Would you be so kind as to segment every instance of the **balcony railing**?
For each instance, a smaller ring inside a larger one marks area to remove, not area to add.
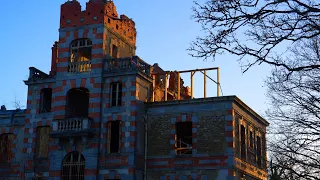
[[[122,58],[107,60],[105,67],[105,70],[108,72],[141,72],[148,76],[150,76],[150,73],[151,65],[148,64],[142,60],[137,56],[131,56],[133,57]]]
[[[51,133],[52,135],[57,137],[64,136],[69,136],[80,135],[78,136],[86,135],[91,132],[92,128],[91,130],[92,119],[90,118],[67,118],[69,119],[55,120],[53,122],[53,132]]]
[[[91,71],[91,61],[82,61],[80,62],[69,62],[68,67],[68,72],[72,73],[76,73],[87,72]]]
[[[91,127],[91,120],[87,118],[84,119],[80,118],[69,118],[71,119],[60,120],[56,121],[57,125],[55,129],[52,130],[55,131],[72,131],[83,130],[87,129]]]

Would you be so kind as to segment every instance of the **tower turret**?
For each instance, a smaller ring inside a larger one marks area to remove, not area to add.
[[[52,74],[55,70],[58,72],[67,72],[72,73],[85,72],[102,67],[101,59],[108,58],[118,58],[134,56],[136,47],[136,31],[134,21],[125,15],[121,15],[119,16],[113,1],[101,0],[89,0],[86,4],[85,10],[81,10],[81,4],[76,0],[70,0],[61,5],[61,11],[58,48],[58,60],[57,64],[51,63],[58,68],[52,67]]]

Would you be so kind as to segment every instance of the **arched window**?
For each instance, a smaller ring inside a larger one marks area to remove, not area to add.
[[[72,41],[72,43],[70,45],[70,57],[69,72],[86,72],[91,70],[91,61],[90,63],[92,56],[92,41],[89,39],[79,39]]]
[[[66,114],[66,118],[88,118],[89,99],[89,93],[88,89],[84,88],[73,88],[68,91],[67,95]]]
[[[84,180],[85,163],[85,159],[83,155],[77,151],[75,151],[68,154],[67,154],[62,163],[62,175],[61,173],[62,178],[60,179],[65,180]]]
[[[70,49],[71,47],[71,57],[70,62],[78,62],[87,61],[91,60],[92,47],[92,43],[90,39],[77,39],[79,40],[74,40],[71,44]]]

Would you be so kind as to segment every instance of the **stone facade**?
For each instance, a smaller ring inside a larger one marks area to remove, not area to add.
[[[177,72],[166,72],[156,64],[152,66],[135,56],[135,46],[136,36],[135,23],[125,15],[119,16],[112,1],[90,0],[86,5],[86,11],[81,11],[80,3],[75,0],[64,3],[61,7],[61,14],[59,39],[52,48],[51,70],[48,74],[30,66],[30,74],[25,83],[28,87],[27,105],[25,110],[7,110],[1,107],[0,116],[0,148],[1,154],[0,177],[22,179],[40,176],[46,179],[72,179],[87,180],[122,179],[126,180],[181,179],[219,179],[266,179],[266,150],[265,139],[268,123],[235,96],[230,96],[199,99],[191,99],[190,88],[184,86],[182,78],[178,86]],[[177,86],[180,87],[180,99],[177,99]],[[168,90],[164,91],[166,84],[168,84]]]

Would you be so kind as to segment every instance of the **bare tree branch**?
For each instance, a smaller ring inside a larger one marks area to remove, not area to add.
[[[320,69],[315,68],[301,71],[289,71],[285,66],[281,66],[274,69],[271,76],[267,79],[268,91],[268,96],[271,100],[272,108],[268,110],[268,115],[273,123],[272,131],[276,139],[270,142],[270,151],[273,155],[272,158],[277,167],[282,170],[281,179],[320,180]],[[320,44],[320,37],[315,37],[311,39],[306,39],[297,43],[290,50],[290,55],[285,60],[289,66],[302,66],[306,64],[320,64],[319,48]]]
[[[238,56],[241,61],[245,58],[250,61],[244,65],[244,72],[254,65],[265,63],[278,67],[282,67],[289,71],[300,71],[316,69],[320,68],[320,64],[304,64],[299,66],[294,64],[289,64],[281,58],[276,55],[278,48],[282,46],[291,46],[306,39],[311,39],[316,36],[320,35],[320,3],[316,0],[213,0],[206,0],[205,3],[194,2],[195,5],[193,9],[194,13],[193,18],[201,24],[205,34],[203,37],[198,37],[195,41],[191,43],[190,51],[192,56],[206,59],[212,57],[215,59],[216,55],[226,52]]]

